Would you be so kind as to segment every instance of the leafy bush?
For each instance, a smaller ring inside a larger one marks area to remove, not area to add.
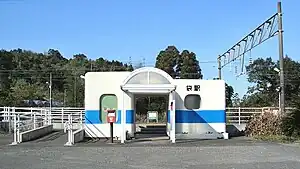
[[[296,108],[296,109],[286,113],[282,120],[282,128],[284,135],[292,137],[299,137],[300,135],[300,104],[298,104]]]
[[[277,114],[270,112],[266,112],[260,115],[255,116],[251,118],[248,124],[246,125],[245,134],[252,137],[259,138],[265,137],[268,138],[277,138],[282,137],[295,138],[299,138],[300,136],[300,104],[297,104],[296,109],[292,110],[293,111],[288,111],[287,110],[285,114]]]
[[[249,123],[246,125],[245,134],[248,136],[259,136],[278,135],[282,135],[282,131],[281,128],[282,124],[281,115],[275,114],[271,112],[264,112],[263,114],[254,116],[250,119]]]

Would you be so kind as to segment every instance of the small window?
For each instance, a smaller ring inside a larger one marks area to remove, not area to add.
[[[111,109],[115,109],[116,111],[118,110],[118,105],[117,96],[113,94],[103,94],[100,98],[100,108],[99,112],[100,110],[99,116],[100,114],[99,118],[100,118],[102,123],[107,123],[107,112],[105,111],[107,108]],[[117,116],[117,112],[116,113],[116,119],[118,118]]]
[[[201,99],[200,95],[194,94],[190,94],[186,96],[184,100],[184,105],[186,108],[187,109],[199,109],[200,107],[200,103]]]

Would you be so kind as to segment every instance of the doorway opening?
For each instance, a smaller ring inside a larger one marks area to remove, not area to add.
[[[161,138],[165,137],[165,139],[168,139],[167,131],[167,127],[168,117],[167,118],[168,112],[169,94],[151,94],[153,95],[145,94],[135,94],[134,97],[135,123],[134,121],[135,129],[135,137],[136,139],[145,138],[151,138],[155,137],[156,138],[161,137]]]
[[[153,122],[153,120],[159,122],[159,114],[162,114],[161,117],[165,121],[169,121],[170,125],[170,129],[169,127],[164,127],[165,131],[164,134],[170,136],[169,138],[174,144],[175,142],[175,95],[176,85],[173,84],[173,79],[170,75],[163,71],[159,69],[150,67],[144,67],[134,71],[125,79],[123,83],[120,87],[123,92],[123,102],[124,103],[124,93],[130,94],[131,100],[132,108],[136,110],[137,105],[135,100],[140,100],[134,98],[142,98],[146,96],[150,105],[151,105],[151,96],[157,96],[157,97],[161,96],[164,98],[168,98],[164,100],[165,106],[166,111],[161,111],[161,113],[157,112],[155,113],[156,110],[149,112],[148,105],[144,106],[144,110],[146,107],[147,113],[146,111],[147,122]],[[122,132],[121,143],[125,142],[126,135],[125,122],[126,116],[124,104],[123,104],[122,113],[123,120],[121,121],[122,127]],[[170,113],[170,118],[167,117],[168,112],[169,98],[171,99],[170,101],[174,102],[174,108]],[[136,123],[136,114],[145,114],[145,111],[136,113],[136,111],[135,111],[134,120]],[[134,134],[136,137],[136,125],[134,122],[133,127]],[[158,105],[164,107],[161,103]],[[138,120],[142,121],[140,116]],[[165,117],[162,115],[166,113]],[[152,119],[156,117],[158,119]],[[165,126],[166,126],[167,122],[165,122]],[[151,129],[155,131],[157,129]],[[168,140],[168,136],[164,136],[167,138]],[[150,96],[150,103],[149,101]]]

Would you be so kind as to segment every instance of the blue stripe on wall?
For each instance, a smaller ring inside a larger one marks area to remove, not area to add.
[[[103,123],[101,119],[100,120],[101,115],[101,111],[97,110],[86,110],[85,113],[85,123],[88,124],[101,124]],[[126,123],[129,124],[133,124],[134,122],[134,110],[126,110]],[[117,119],[116,124],[121,124],[121,110],[118,110],[117,113]]]
[[[167,115],[167,123],[170,123],[170,110],[168,110]]]
[[[177,123],[225,123],[226,121],[226,117],[225,110],[202,110],[198,111],[188,110],[176,110],[175,121]],[[102,122],[100,118],[100,113],[102,113],[98,110],[86,110],[85,113],[86,124],[102,124]],[[126,110],[126,124],[133,124],[134,122],[134,110]],[[117,110],[117,119],[116,124],[121,124],[121,110]],[[167,114],[167,120],[169,124],[170,122],[170,111],[168,111]]]
[[[196,111],[190,110],[176,110],[175,113],[175,122],[178,123],[225,123],[226,121],[226,117],[225,110],[200,110]],[[167,114],[168,119],[168,123],[170,123],[170,111],[168,111],[168,116]]]

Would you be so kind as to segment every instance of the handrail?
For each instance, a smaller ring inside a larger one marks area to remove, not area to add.
[[[28,130],[35,129],[40,126],[43,126],[51,124],[51,117],[50,111],[42,108],[30,108],[10,107],[2,107],[3,111],[0,112],[0,117],[3,117],[3,121],[9,123],[9,131],[11,134],[11,123],[13,123],[13,139],[12,146],[21,142],[20,133]]]
[[[73,127],[74,123],[79,123],[80,125],[79,131],[80,130],[84,129],[83,128],[83,111],[79,111],[81,112],[70,114],[68,116],[68,122],[67,120],[64,124],[64,132],[67,132],[68,130],[68,140],[66,144],[64,145],[70,146],[74,144],[74,142]],[[80,117],[74,118],[72,117],[75,115],[76,115]]]
[[[4,119],[1,121],[7,122],[12,121],[12,114],[17,113],[21,114],[20,118],[24,120],[25,119],[33,119],[34,113],[37,119],[39,117],[46,118],[49,124],[53,123],[57,124],[61,124],[61,129],[65,129],[65,122],[69,120],[68,115],[72,115],[72,123],[82,123],[85,119],[84,112],[84,108],[78,107],[52,107],[51,114],[48,107],[0,107],[0,115]],[[247,123],[251,116],[255,114],[260,114],[266,111],[277,111],[279,107],[227,107],[226,110],[227,123],[236,123],[240,124],[243,123]],[[287,107],[286,110],[296,109],[291,107]],[[14,109],[14,112],[11,110]],[[47,116],[44,115],[47,114]]]

